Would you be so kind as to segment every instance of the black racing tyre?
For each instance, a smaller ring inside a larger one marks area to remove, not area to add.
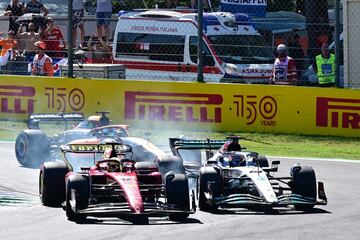
[[[175,174],[175,178],[169,177],[166,178],[166,193],[167,203],[176,205],[176,206],[185,211],[189,211],[190,209],[190,204],[189,191],[188,180],[185,174]],[[169,215],[169,219],[173,221],[185,221],[186,219],[189,215],[189,213],[177,213],[175,214],[171,214]]]
[[[77,210],[84,209],[88,206],[90,188],[90,184],[89,177],[83,175],[77,174],[73,174],[69,175],[66,180],[66,203],[65,205],[66,215],[69,221],[80,222],[85,220],[87,216],[84,214],[80,214],[72,209],[71,206],[70,202],[72,198],[71,193],[72,195],[72,191],[75,191],[75,195],[76,207]]]
[[[65,175],[69,172],[68,168],[64,162],[46,162],[41,165],[40,169],[39,180],[39,196],[42,203],[47,206],[57,206],[61,204],[65,199]]]
[[[209,186],[208,182],[212,182],[213,190],[212,188],[213,197],[216,197],[220,195],[221,189],[221,180],[219,175],[217,171],[212,167],[204,167],[200,169],[198,184],[198,205],[200,210],[202,211],[206,211],[210,212],[216,210],[218,206],[209,204],[205,195],[206,192],[209,192],[208,186]]]
[[[317,193],[316,178],[315,173],[312,167],[308,166],[299,166],[301,167],[297,167],[293,168],[292,175],[293,180],[292,181],[292,193],[294,194],[298,194],[304,197],[312,198],[315,202],[316,201]],[[312,209],[314,206],[314,204],[294,204],[295,209],[304,211]]]
[[[258,161],[259,164],[261,168],[268,167],[269,167],[269,164],[267,159],[265,155],[258,155],[257,159],[255,160]]]
[[[185,168],[184,168],[182,159],[176,156],[168,155],[164,155],[166,156],[160,156],[160,157],[157,163],[160,173],[161,173],[163,177],[166,173],[171,172],[178,174],[185,174]]]
[[[18,161],[22,166],[29,167],[38,167],[45,161],[49,160],[50,152],[50,142],[45,133],[40,130],[24,130],[16,137],[15,147],[15,151],[16,157]]]

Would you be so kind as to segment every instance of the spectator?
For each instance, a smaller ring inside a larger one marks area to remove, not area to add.
[[[286,46],[283,44],[279,44],[277,48],[277,58],[275,59],[272,76],[270,80],[270,84],[294,85],[296,85],[297,79],[297,75],[296,64],[294,59],[288,56],[286,52],[287,50]]]
[[[335,82],[335,62],[336,64],[335,56],[334,54],[330,54],[329,47],[327,43],[324,43],[321,47],[321,52],[322,53],[317,56],[316,55],[316,60],[314,65],[314,69],[317,74],[318,81],[319,85],[325,87],[334,86]]]
[[[11,0],[5,11],[4,16],[9,16],[9,31],[11,30],[15,32],[16,33],[19,27],[19,26],[16,22],[19,16],[23,15],[24,11],[24,6],[21,4],[20,4],[18,0]]]
[[[296,63],[296,67],[298,71],[298,77],[301,78],[302,74],[304,71],[304,53],[299,41],[300,40],[300,36],[296,33],[292,35],[291,36],[288,42],[289,56],[290,56],[294,59]]]
[[[34,23],[30,22],[28,26],[28,32],[22,32],[25,25],[21,24],[18,30],[17,35],[17,36],[19,40],[19,45],[18,49],[22,51],[25,51],[25,55],[27,58],[27,60],[31,61],[34,56],[35,56],[36,50],[34,43],[40,40],[40,34],[36,32],[35,31],[35,27]]]
[[[25,13],[30,13],[41,14],[39,13],[43,12],[44,17],[48,15],[48,10],[43,3],[36,0],[31,0],[26,4],[25,9]]]
[[[16,48],[17,44],[17,42],[14,38],[15,34],[14,31],[10,30],[8,33],[8,38],[1,38],[0,41],[1,52],[0,53],[0,66],[3,66],[7,64],[8,60],[12,58],[13,53],[12,49]]]
[[[108,45],[104,44],[102,44],[97,34],[95,32],[90,38],[87,44],[88,49],[91,54],[91,56],[86,56],[86,59],[87,57],[89,63],[110,63],[112,62],[111,55],[111,49]]]
[[[1,57],[3,61],[4,59],[5,61],[1,63],[4,64],[1,68],[2,72],[6,74],[27,75],[28,71],[28,65],[26,60],[24,56],[20,54],[17,50],[17,44],[15,32],[11,29],[8,33],[8,37],[9,38],[0,40],[0,44],[3,49],[3,50],[8,49],[6,52],[4,50],[5,57]],[[2,44],[5,43],[5,45]]]
[[[39,41],[34,44],[37,49],[38,53],[34,56],[33,62],[31,66],[31,71],[32,75],[43,76],[50,76],[50,77],[54,75],[54,71],[52,65],[52,60],[49,56],[44,53],[45,48],[46,50],[46,45],[44,41]]]
[[[105,36],[105,44],[108,44],[110,33],[110,27],[109,29],[112,11],[112,1],[110,0],[97,0],[96,17],[97,29],[97,33],[100,41],[102,42],[103,40],[103,36]],[[104,35],[103,33],[104,30]]]
[[[31,0],[26,4],[25,9],[25,13],[41,14],[43,11],[43,15],[45,18],[48,14],[48,10],[42,2],[35,0]],[[46,22],[45,24],[43,18],[36,18],[38,19],[34,19],[35,28],[35,32],[38,32],[40,27],[41,27],[41,30],[46,30],[43,28],[46,28]]]
[[[52,17],[48,17],[47,20],[47,28],[44,32],[44,41],[46,45],[46,48],[48,52],[48,55],[53,58],[54,57],[60,58],[64,55],[62,51],[62,50],[66,48],[66,41],[65,41],[62,33],[60,28],[54,24],[54,20]],[[61,41],[63,44],[63,46],[61,46]]]
[[[79,28],[80,32],[80,39],[79,48],[83,48],[84,39],[85,33],[84,24],[83,19],[84,21],[84,5],[82,0],[73,0],[73,28],[72,32],[73,38],[73,46],[75,47],[77,46],[76,42],[77,38],[77,28]]]

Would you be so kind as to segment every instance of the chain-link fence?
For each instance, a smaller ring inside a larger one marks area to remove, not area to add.
[[[344,71],[345,87],[352,88],[356,88],[360,89],[360,73],[359,68],[360,60],[360,43],[359,39],[360,29],[360,19],[359,15],[360,9],[360,1],[354,0],[343,0],[344,20],[344,35],[343,33],[344,41],[344,62],[347,64],[344,64]]]
[[[0,0],[0,8],[4,16],[0,18],[2,37],[0,43],[2,47],[0,63],[3,74],[68,76],[68,51],[70,32],[72,40],[73,51],[69,51],[74,62],[73,73],[74,77],[102,77],[99,71],[104,73],[103,77],[116,78],[178,81],[197,81],[199,49],[198,27],[198,0],[144,0],[140,1],[120,0],[72,0],[72,23],[74,29],[68,30],[68,0],[28,0],[24,3],[19,0]],[[344,79],[342,49],[342,38],[337,42],[339,51],[335,55],[335,29],[338,37],[342,31],[342,21],[336,21],[335,13],[341,13],[341,8],[335,9],[335,0],[203,0],[204,13],[203,18],[202,70],[205,81],[211,82],[262,83],[274,83],[302,85],[343,86]],[[281,44],[285,44],[287,50],[285,54],[276,48]],[[42,58],[42,51],[53,61]],[[289,60],[286,55],[296,60]],[[107,75],[103,72],[114,72]]]

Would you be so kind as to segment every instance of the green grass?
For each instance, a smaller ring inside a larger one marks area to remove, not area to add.
[[[0,140],[5,141],[13,141],[15,140],[17,135],[21,130],[22,129],[26,128],[26,127],[25,123],[15,122],[0,121]]]
[[[213,139],[224,139],[228,135],[236,134],[250,140],[242,140],[241,145],[251,151],[255,151],[267,155],[277,156],[300,157],[336,158],[351,159],[360,159],[360,138],[331,137],[321,136],[307,136],[276,134],[252,133],[220,133],[198,132],[153,130],[149,131],[138,129],[131,129],[129,133],[133,136],[145,137],[146,132],[150,133],[149,140],[157,145],[165,146],[168,145],[168,138],[183,135],[187,138],[200,139],[204,139],[208,138]],[[17,135],[21,130],[26,128],[25,123],[19,122],[14,122],[0,121],[0,140],[13,141],[15,140]],[[59,127],[58,130],[49,126],[45,126],[46,129],[52,132],[60,132],[63,128]]]

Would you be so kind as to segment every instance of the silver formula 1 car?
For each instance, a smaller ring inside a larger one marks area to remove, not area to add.
[[[59,146],[63,145],[69,142],[77,139],[96,138],[109,138],[124,137],[128,136],[127,129],[128,125],[110,125],[110,119],[105,115],[110,112],[96,112],[100,115],[94,115],[90,116],[86,119],[81,113],[45,113],[30,114],[26,122],[29,128],[24,130],[17,136],[15,144],[15,152],[18,162],[25,167],[38,167],[42,163],[51,159],[56,159],[60,157]],[[56,134],[47,135],[45,130],[41,128],[43,124],[48,125],[47,128],[48,132],[54,132],[55,129],[60,129],[62,125],[65,130],[56,133]]]
[[[199,206],[200,210],[207,211],[213,211],[220,207],[223,208],[242,208],[257,209],[267,211],[272,210],[276,207],[286,207],[290,205],[294,206],[296,210],[301,210],[305,211],[310,210],[316,205],[327,205],[327,200],[324,189],[324,184],[316,181],[315,173],[312,167],[298,164],[291,167],[290,172],[290,176],[282,177],[275,177],[274,173],[278,171],[278,166],[281,161],[273,161],[270,167],[266,157],[255,152],[246,151],[246,148],[242,148],[238,142],[241,137],[233,136],[226,141],[222,140],[194,140],[170,139],[170,147],[175,155],[183,158],[184,165],[187,169],[190,175],[197,178],[197,183]],[[205,161],[200,160],[205,157]]]

